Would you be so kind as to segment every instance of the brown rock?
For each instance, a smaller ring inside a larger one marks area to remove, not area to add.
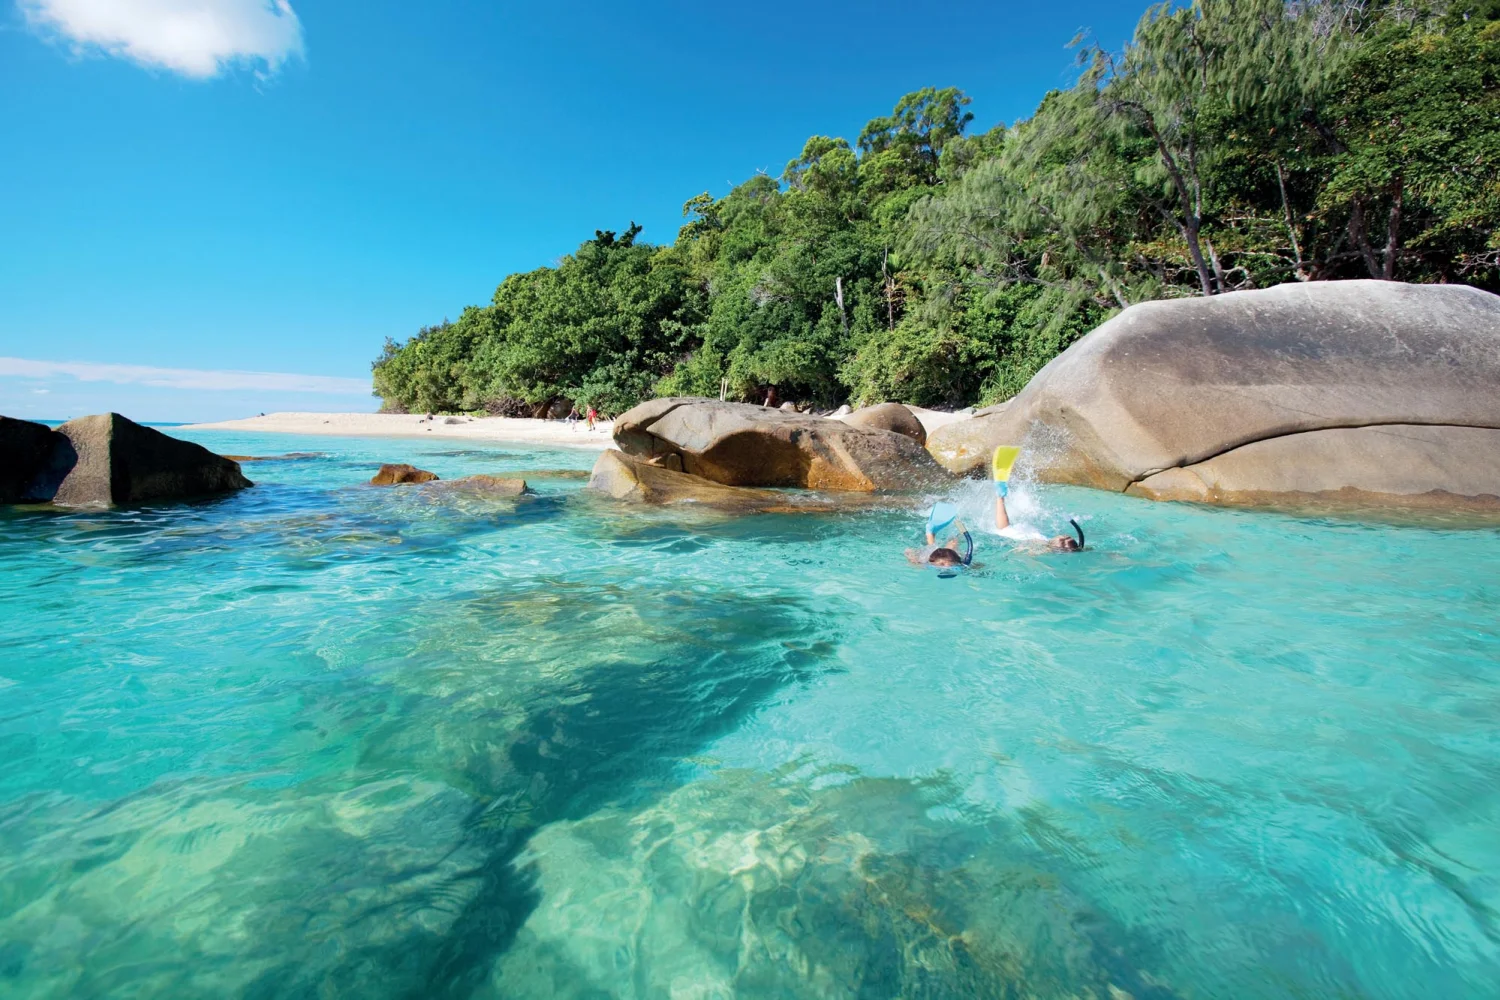
[[[870,506],[883,501],[874,495],[857,493],[813,494],[793,494],[764,489],[728,486],[693,475],[674,471],[615,450],[607,450],[599,456],[587,487],[620,500],[656,505],[687,504],[729,513],[827,513]]]
[[[76,455],[69,439],[43,424],[0,416],[0,503],[38,503],[51,501],[65,476],[76,462]]]
[[[899,403],[889,402],[861,408],[840,419],[852,426],[883,430],[901,434],[924,446],[927,442],[927,433],[922,424],[909,408]]]
[[[622,452],[660,465],[678,457],[683,472],[725,485],[793,487],[850,491],[909,490],[932,487],[951,479],[924,450],[909,437],[888,431],[851,426],[842,421],[745,404],[693,398],[669,398],[645,402],[615,419],[614,436]]]
[[[786,502],[782,496],[770,491],[728,486],[678,471],[613,450],[605,450],[597,461],[587,487],[618,499],[653,504],[698,503],[739,512],[752,512]]]
[[[443,482],[439,484],[444,490],[492,498],[506,498],[519,496],[527,493],[527,484],[524,479],[480,474]]]
[[[955,473],[980,469],[996,444],[1020,444],[1039,478],[1161,497],[1188,497],[1220,503],[1348,492],[1396,498],[1438,493],[1470,498],[1500,494],[1500,470],[1491,433],[1500,429],[1500,298],[1466,286],[1345,281],[1308,283],[1201,298],[1146,303],[1125,311],[1052,360],[1005,409],[937,430],[928,443],[935,456]]]
[[[181,499],[229,492],[254,485],[241,474],[240,465],[200,446],[136,423],[114,412],[75,419],[60,426],[56,432],[68,440],[76,454],[76,460],[58,487],[52,500],[63,505],[119,504]]]
[[[410,464],[383,464],[370,482],[371,485],[384,485],[415,484],[433,481],[440,479],[437,475],[428,471],[418,469]]]

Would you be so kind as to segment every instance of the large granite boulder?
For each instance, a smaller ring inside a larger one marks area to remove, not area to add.
[[[76,462],[76,454],[69,440],[44,424],[0,416],[0,504],[50,502],[68,472]]]
[[[927,434],[922,423],[910,409],[900,403],[888,402],[860,408],[841,418],[846,424],[857,427],[890,431],[910,438],[920,445],[926,446]]]
[[[652,504],[692,503],[735,512],[751,513],[784,504],[786,499],[773,491],[729,486],[669,468],[611,449],[600,453],[587,487],[617,499]]]
[[[620,500],[653,505],[685,504],[735,514],[768,513],[828,513],[866,508],[893,500],[868,493],[839,492],[828,494],[788,493],[767,489],[724,485],[611,449],[601,453],[590,477],[588,488]]]
[[[1500,499],[1500,298],[1466,286],[1347,281],[1295,284],[1210,297],[1145,303],[1123,311],[1053,360],[1007,405],[941,429],[929,437],[929,449],[951,471],[962,474],[980,470],[997,444],[1024,444],[1023,461],[1043,480],[1092,486],[1153,497],[1228,503],[1274,503],[1317,495],[1410,502],[1416,496]]]
[[[911,438],[890,431],[852,426],[842,421],[746,404],[694,398],[668,398],[645,402],[615,419],[614,438],[627,455],[654,461],[680,461],[682,471],[723,485],[789,487],[870,492],[929,488],[952,478]]]
[[[239,464],[198,445],[141,425],[113,412],[79,418],[63,424],[55,432],[67,440],[75,454],[73,463],[50,499],[57,504],[73,506],[135,503],[185,499],[234,491],[254,485],[242,475]]]

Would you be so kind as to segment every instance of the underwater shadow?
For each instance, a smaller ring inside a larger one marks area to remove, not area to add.
[[[541,899],[532,874],[513,863],[536,829],[557,821],[582,819],[605,806],[655,796],[678,783],[672,776],[682,760],[737,726],[778,691],[802,683],[831,668],[837,637],[799,607],[785,600],[747,599],[733,593],[678,595],[666,590],[642,595],[633,592],[634,609],[657,640],[658,654],[650,659],[629,658],[587,668],[538,697],[536,707],[505,739],[506,782],[472,818],[477,834],[491,839],[491,854],[481,873],[482,887],[439,948],[422,983],[410,996],[449,997],[470,996]],[[480,613],[504,597],[476,599],[471,608]]]

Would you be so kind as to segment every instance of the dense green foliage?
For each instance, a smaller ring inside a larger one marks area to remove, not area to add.
[[[392,409],[539,412],[560,399],[615,413],[651,395],[688,394],[756,399],[774,385],[780,397],[824,404],[892,399],[922,405],[959,405],[1007,398],[1069,343],[1122,307],[1154,298],[1213,294],[1286,282],[1364,277],[1500,285],[1500,0],[1201,0],[1149,9],[1123,54],[1081,44],[1077,86],[1048,94],[1030,120],[969,136],[969,100],[959,89],[926,89],[903,97],[889,116],[871,120],[855,142],[815,135],[778,178],[758,174],[720,199],[693,197],[675,243],[658,247],[602,231],[557,266],[506,277],[490,303],[387,349],[375,365],[375,390]]]

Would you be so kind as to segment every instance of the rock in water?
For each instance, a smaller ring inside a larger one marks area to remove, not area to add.
[[[477,474],[458,479],[440,482],[439,487],[448,491],[487,498],[506,498],[517,497],[527,493],[528,489],[526,481],[521,478],[505,477],[483,474]]]
[[[131,421],[115,412],[79,418],[60,425],[56,433],[68,440],[77,457],[51,499],[62,505],[121,504],[183,499],[233,491],[254,485],[242,475],[239,464],[213,453],[199,445],[173,437]]]
[[[415,484],[439,480],[437,475],[428,471],[418,469],[411,464],[383,464],[370,482],[371,485],[379,485]]]
[[[869,493],[791,494],[772,490],[724,485],[610,449],[599,456],[587,487],[620,500],[657,505],[688,504],[734,514],[771,513],[834,513],[878,507],[889,500]]]
[[[996,444],[1022,444],[1039,478],[1163,498],[1226,503],[1282,503],[1315,496],[1400,503],[1458,498],[1500,499],[1500,297],[1469,287],[1360,280],[1295,284],[1205,298],[1152,302],[1132,307],[1092,332],[1047,365],[1009,405],[935,431],[928,447],[949,470],[963,474],[981,467]]]
[[[922,447],[907,436],[884,430],[852,426],[842,421],[745,404],[693,398],[668,398],[645,402],[615,419],[614,439],[625,454],[659,462],[674,454],[680,458],[684,472],[724,485],[787,487],[856,491],[913,490],[936,486],[951,479]]]
[[[50,501],[70,469],[74,466],[77,457],[69,440],[43,424],[0,416],[0,503],[41,503]]]
[[[861,408],[842,418],[844,422],[852,426],[890,431],[910,438],[920,445],[925,446],[927,439],[926,429],[910,409],[900,403],[888,402]]]
[[[702,504],[717,509],[748,513],[786,505],[786,498],[771,491],[728,486],[668,468],[612,450],[607,450],[599,456],[587,487],[618,499],[657,504],[688,502]]]

